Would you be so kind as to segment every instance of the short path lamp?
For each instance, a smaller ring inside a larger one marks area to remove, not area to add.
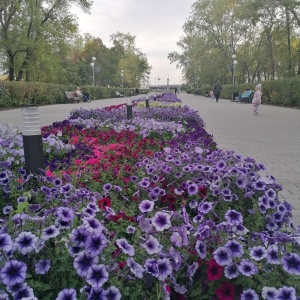
[[[148,96],[145,100],[146,108],[149,108],[149,99]]]
[[[127,103],[127,119],[132,119],[133,117],[132,101],[132,99],[130,98],[128,98]]]
[[[44,163],[43,146],[41,131],[39,111],[37,106],[29,105],[30,106],[25,106],[21,108],[22,116],[22,120],[23,130],[22,130],[24,149],[25,163],[25,167],[27,174],[40,174],[44,171],[45,167]]]

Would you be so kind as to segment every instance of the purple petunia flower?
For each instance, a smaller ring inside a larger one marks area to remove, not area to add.
[[[241,274],[245,276],[250,277],[257,273],[258,271],[257,267],[250,261],[247,259],[242,259],[239,264],[238,266],[238,270]]]
[[[233,258],[237,257],[241,257],[244,253],[243,247],[240,243],[235,240],[229,240],[225,245],[231,252],[231,254]]]
[[[142,188],[146,188],[150,186],[150,181],[149,180],[144,178],[145,179],[143,179],[139,182],[139,186],[144,187]]]
[[[135,251],[132,245],[131,246],[125,238],[120,238],[122,239],[117,239],[116,242],[117,246],[121,249],[123,253],[130,255],[128,256],[133,256],[135,255]]]
[[[5,264],[3,268],[1,269],[0,274],[0,278],[3,283],[8,286],[12,286],[18,284],[23,283],[25,279],[26,275],[27,268],[26,263],[15,260],[10,260],[5,263]]]
[[[275,200],[276,196],[276,192],[271,188],[269,188],[269,189],[265,191],[265,195],[267,196],[269,200]]]
[[[112,184],[108,183],[106,183],[103,187],[103,191],[106,193],[108,193],[112,188],[113,187]]]
[[[225,188],[221,190],[221,194],[223,197],[224,201],[229,202],[233,201],[232,200],[232,194],[230,189],[226,188]]]
[[[256,292],[252,289],[246,289],[248,290],[244,290],[241,296],[241,300],[259,300],[259,297]]]
[[[68,194],[73,188],[72,184],[68,183],[62,186],[60,186],[59,191],[60,193],[64,194]]]
[[[76,229],[75,228],[72,232],[71,241],[75,243],[79,246],[84,245],[85,245],[86,242],[90,234],[86,229],[86,228],[81,226]]]
[[[190,208],[194,209],[197,208],[198,204],[199,203],[195,200],[191,200],[189,204]]]
[[[35,270],[36,274],[46,274],[50,268],[50,260],[46,260],[42,259],[38,261],[35,265]]]
[[[92,202],[88,204],[87,207],[97,212],[100,211],[99,207],[96,205],[97,204]]]
[[[107,300],[108,298],[106,296],[106,292],[103,288],[99,288],[95,287],[86,286],[85,285],[84,290],[87,296],[87,300],[91,300],[95,299],[102,300]]]
[[[211,211],[212,207],[212,204],[209,202],[204,202],[200,205],[199,210],[199,212],[203,214],[207,214]]]
[[[226,220],[229,224],[234,225],[238,225],[243,223],[243,216],[238,212],[234,210],[230,210],[230,209],[226,212],[225,217]]]
[[[259,261],[266,257],[267,255],[266,249],[261,246],[256,246],[251,249],[250,250],[250,257],[256,261]]]
[[[71,257],[75,257],[81,252],[82,248],[79,246],[72,246],[68,248],[68,251]]]
[[[287,273],[291,274],[300,275],[300,258],[298,254],[294,253],[286,253],[282,258],[283,268]]]
[[[283,287],[278,290],[278,294],[277,295],[276,300],[296,300],[296,292],[294,288],[292,287],[283,286]]]
[[[277,293],[278,295],[278,291],[277,289],[273,287],[269,287],[265,286],[264,288],[263,286],[262,293],[262,298],[266,300],[272,300],[276,299]]]
[[[200,215],[196,215],[193,219],[194,224],[195,223],[199,223],[203,221],[204,217],[205,216],[198,214]]]
[[[265,182],[261,180],[258,180],[254,182],[254,187],[257,191],[258,190],[262,191],[266,189],[266,184]]]
[[[152,229],[151,219],[149,218],[145,218],[144,216],[141,216],[140,220],[139,218],[139,227],[143,232],[147,232],[146,233],[151,231]]]
[[[168,213],[162,212],[157,212],[152,219],[152,223],[153,225],[157,231],[162,231],[171,227],[170,216]]]
[[[9,252],[12,249],[13,243],[12,239],[9,234],[0,234],[0,248],[4,250],[5,252]]]
[[[54,178],[52,182],[53,182],[54,186],[59,187],[61,186],[62,182],[63,181],[59,178]]]
[[[93,233],[98,231],[102,231],[103,227],[101,224],[95,217],[91,216],[89,217],[85,217],[83,220],[83,224],[86,229],[89,233]]]
[[[74,289],[63,289],[63,290],[59,292],[58,297],[54,300],[74,300],[78,299],[76,297],[76,290]]]
[[[106,237],[100,232],[98,232],[91,235],[89,236],[85,243],[85,250],[91,254],[92,256],[96,256],[100,254],[105,247],[106,247],[107,241]]]
[[[143,267],[139,264],[134,261],[133,258],[129,258],[126,260],[128,267],[129,267],[131,272],[136,276],[134,277],[141,278],[143,277],[144,270],[145,271]]]
[[[172,273],[172,268],[170,262],[168,258],[164,258],[162,259],[158,259],[157,262],[157,266],[158,274],[157,278],[161,281],[162,281],[166,280],[168,276]]]
[[[154,202],[149,200],[144,200],[139,204],[139,208],[142,213],[146,213],[152,211],[154,206]]]
[[[150,274],[155,277],[158,277],[158,271],[157,264],[157,260],[153,258],[149,258],[151,259],[147,259],[144,265],[145,270]]]
[[[38,239],[35,235],[30,232],[21,232],[18,236],[15,241],[15,245],[19,253],[21,253],[24,255],[25,255],[34,251],[35,249],[35,245],[38,240]]]
[[[221,160],[217,162],[217,166],[216,164],[218,170],[223,170],[226,166],[226,162],[225,161],[221,159]]]
[[[197,262],[193,262],[191,266],[190,264],[187,269],[187,274],[189,277],[193,277],[196,272],[198,268],[199,267]]]
[[[281,264],[281,262],[279,258],[278,249],[279,248],[275,245],[271,245],[267,250],[266,259],[269,264]]]
[[[10,205],[6,206],[3,208],[3,214],[6,215],[10,214],[10,213],[13,209],[14,208]]]
[[[19,300],[30,299],[34,299],[34,295],[33,290],[32,288],[28,286],[24,286],[24,287],[18,290],[14,295],[14,300]]]
[[[28,285],[24,280],[24,282],[16,284],[11,286],[7,286],[6,288],[7,292],[11,293],[12,295],[16,294],[19,290],[23,289],[23,288],[28,286]]]
[[[53,225],[52,225],[49,227],[44,229],[42,233],[41,239],[45,241],[51,239],[49,238],[53,238],[59,235],[60,233],[59,229],[57,228]]]
[[[10,299],[7,293],[2,290],[0,290],[0,300],[9,300]]]
[[[200,258],[204,259],[206,256],[206,244],[200,240],[197,240],[195,247],[196,252],[199,254]]]
[[[224,266],[230,264],[232,262],[232,258],[231,251],[226,247],[219,247],[213,252],[214,258],[216,261],[220,266]]]
[[[281,213],[283,215],[285,215],[287,211],[287,210],[286,206],[282,203],[277,206],[277,211]]]
[[[249,231],[244,225],[240,224],[238,226],[237,224],[234,228],[234,232],[239,235],[244,235],[248,233]]]
[[[73,265],[78,275],[82,277],[85,277],[88,271],[91,266],[98,263],[98,256],[91,256],[90,253],[82,252],[78,254],[78,255],[74,260]]]
[[[134,234],[136,232],[136,228],[130,225],[126,228],[126,232],[129,234]]]
[[[239,274],[237,266],[233,263],[230,264],[224,267],[224,273],[226,278],[231,279],[238,277]]]
[[[69,222],[73,221],[74,217],[74,213],[73,210],[67,207],[58,207],[57,211],[56,212],[57,218],[65,222]]]
[[[247,181],[245,176],[240,175],[236,180],[236,185],[240,188],[246,188],[247,184]]]
[[[170,238],[170,239],[173,244],[173,246],[180,247],[182,247],[183,243],[181,235],[177,232],[173,232]]]
[[[193,183],[194,184],[190,184],[187,188],[187,191],[189,195],[194,195],[198,193],[198,185]]]
[[[108,288],[105,293],[107,300],[120,300],[121,298],[121,294],[119,290],[119,289],[114,286],[112,286]]]
[[[160,245],[158,240],[154,237],[151,234],[147,241],[143,244],[140,245],[144,248],[145,248],[148,253],[148,254],[152,254],[157,253],[161,250],[162,246]]]
[[[86,281],[93,287],[98,287],[96,288],[102,287],[103,284],[108,281],[109,276],[105,266],[102,264],[98,265],[92,265],[88,270],[86,277]]]

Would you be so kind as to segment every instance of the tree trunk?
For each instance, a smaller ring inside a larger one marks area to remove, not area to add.
[[[14,81],[15,80],[15,76],[14,71],[15,73],[14,62],[14,55],[10,52],[12,51],[8,50],[7,53],[9,60],[10,64],[9,71],[9,79],[10,81]]]

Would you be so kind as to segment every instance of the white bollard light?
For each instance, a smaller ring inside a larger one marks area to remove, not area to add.
[[[22,130],[24,149],[25,163],[25,167],[27,174],[41,174],[45,168],[44,164],[43,145],[41,131],[39,111],[37,106],[33,105],[28,105],[30,106],[25,106],[21,108],[22,118]]]

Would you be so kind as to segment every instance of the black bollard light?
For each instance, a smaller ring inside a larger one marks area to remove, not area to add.
[[[127,103],[127,119],[132,119],[133,117],[132,101],[131,98],[128,98]]]
[[[22,116],[22,120],[23,130],[22,130],[24,150],[25,163],[25,167],[27,174],[40,174],[44,171],[45,167],[44,163],[43,146],[41,131],[39,111],[37,106],[33,105],[28,105],[30,106],[25,106],[21,108]]]
[[[149,98],[147,98],[145,99],[146,107],[147,108],[149,108]]]

